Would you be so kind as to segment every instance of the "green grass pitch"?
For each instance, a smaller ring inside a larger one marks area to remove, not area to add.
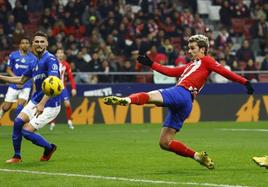
[[[59,124],[55,127],[54,131],[50,132],[47,126],[38,132],[51,142],[57,144],[58,148],[52,158],[49,162],[40,162],[39,159],[43,150],[23,139],[22,152],[23,161],[21,164],[9,165],[5,163],[5,160],[11,157],[13,153],[12,143],[11,138],[12,128],[4,126],[0,127],[0,186],[23,186],[28,187],[35,186],[84,186],[105,187],[154,186],[158,187],[167,186],[213,186],[218,187],[247,186],[268,186],[268,169],[258,167],[251,159],[252,156],[262,156],[268,153],[268,122],[246,123],[224,122],[204,122],[196,124],[185,124],[181,132],[177,134],[176,138],[182,141],[197,151],[206,150],[215,162],[215,170],[209,170],[203,167],[193,160],[188,158],[184,158],[170,152],[162,151],[158,145],[158,140],[161,126],[152,124],[140,125],[110,125],[76,126],[74,130],[68,129],[66,125]]]

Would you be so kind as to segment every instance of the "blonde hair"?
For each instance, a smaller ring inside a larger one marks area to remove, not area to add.
[[[209,42],[208,37],[207,37],[204,35],[199,34],[191,36],[188,40],[189,43],[194,42],[196,42],[199,48],[203,48],[204,46],[205,50],[205,55],[207,54],[209,46]]]

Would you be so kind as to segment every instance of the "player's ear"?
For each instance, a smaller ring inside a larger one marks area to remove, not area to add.
[[[201,47],[203,48],[200,48],[200,50],[204,55],[205,53],[205,49],[206,51],[205,47]]]

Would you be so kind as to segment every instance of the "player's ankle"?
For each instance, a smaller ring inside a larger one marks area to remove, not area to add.
[[[199,153],[197,152],[195,152],[193,159],[197,161],[201,160],[200,159]]]
[[[128,102],[129,105],[131,103],[131,99],[128,97],[123,98]]]
[[[13,158],[16,158],[21,159],[21,156],[18,154],[14,154]]]

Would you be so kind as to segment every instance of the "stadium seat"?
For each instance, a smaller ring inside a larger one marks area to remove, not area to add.
[[[245,19],[235,18],[234,17],[231,21],[232,23],[232,27],[235,33],[243,33],[244,29],[244,25]]]
[[[243,33],[248,40],[250,37],[250,29],[253,23],[254,25],[255,21],[255,20],[250,19],[246,18],[234,18],[230,21],[232,22],[232,27],[235,33]]]
[[[34,13],[28,12],[28,15],[29,21],[31,24],[35,24],[38,25],[40,23],[42,15],[42,12],[38,13]]]
[[[209,13],[208,6],[212,5],[211,4],[211,1],[209,0],[199,0],[197,1],[198,9],[198,13],[201,15],[208,15]]]
[[[219,11],[220,11],[221,6],[208,6],[208,11],[209,19],[212,21],[219,21],[220,19]]]

